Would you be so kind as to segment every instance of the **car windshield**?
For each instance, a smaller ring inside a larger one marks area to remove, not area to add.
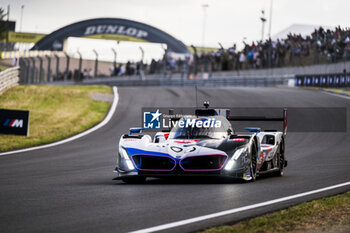
[[[182,125],[178,124],[171,130],[169,137],[171,139],[220,139],[224,138],[227,134],[227,133],[222,126],[218,127],[200,127],[199,128],[197,124],[188,125],[187,126],[185,122],[185,127],[181,127],[181,126]],[[195,122],[200,121],[204,121],[208,119],[195,119],[194,118]],[[183,121],[186,122],[186,120]],[[187,121],[189,120],[188,118]]]

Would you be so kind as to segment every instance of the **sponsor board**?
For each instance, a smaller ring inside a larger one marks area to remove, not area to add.
[[[214,117],[201,117],[195,116],[195,108],[178,108],[174,109],[164,108],[142,108],[142,118],[141,124],[144,129],[152,131],[153,130],[159,131],[160,130],[169,130],[175,127],[178,128],[213,128],[222,129],[222,122]],[[170,111],[175,110],[175,113]]]
[[[295,78],[295,85],[297,86],[318,87],[335,87],[333,88],[349,87],[350,85],[350,74],[346,73],[334,73],[336,74],[314,75],[297,75]]]
[[[230,112],[231,116],[240,117],[248,116],[261,118],[266,117],[280,117],[284,108],[276,107],[260,107],[248,108],[234,107],[214,108],[216,115],[211,115],[211,109],[201,109],[202,115],[196,115],[197,108],[189,108],[145,107],[141,109],[141,127],[147,131],[168,131],[173,128],[213,128],[218,132],[223,129],[222,125],[226,124],[224,119],[228,117],[227,112]],[[296,107],[288,107],[288,132],[347,132],[347,109],[344,107],[321,107],[316,108]],[[283,131],[283,125],[278,121],[229,121],[235,132],[247,132],[247,127],[260,128],[263,130],[274,130]],[[215,116],[222,116],[224,121],[219,122],[220,118]],[[233,141],[245,140],[242,137]]]
[[[123,25],[113,25],[110,24],[106,25],[98,25],[86,26],[84,34],[85,36],[89,35],[98,34],[117,34],[129,36],[133,37],[142,38],[147,37],[149,33],[146,31],[137,28],[125,26]]]
[[[31,43],[35,43],[37,42],[45,36],[45,34],[35,33],[17,32],[9,32],[9,42],[14,42]]]
[[[0,109],[0,134],[9,134],[20,135],[29,136],[29,111],[16,110],[12,110]]]
[[[161,127],[161,117],[162,113],[159,112],[159,109],[156,110],[158,111],[144,111],[142,115],[143,115],[143,128],[146,129],[160,129]]]

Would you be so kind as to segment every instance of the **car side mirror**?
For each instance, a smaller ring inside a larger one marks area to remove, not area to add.
[[[129,135],[132,135],[134,133],[142,133],[143,128],[130,128],[129,131]]]

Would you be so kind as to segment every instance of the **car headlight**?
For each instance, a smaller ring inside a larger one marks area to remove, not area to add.
[[[247,148],[245,147],[243,148],[241,148],[235,151],[232,157],[232,159],[236,160],[243,154],[247,152]]]
[[[241,155],[246,153],[247,152],[247,148],[245,146],[244,148],[240,148],[236,150],[231,158],[227,163],[225,167],[225,170],[231,170],[235,162]]]
[[[134,170],[135,168],[127,152],[124,148],[120,148],[119,152],[122,158],[124,159],[127,166],[129,170]]]

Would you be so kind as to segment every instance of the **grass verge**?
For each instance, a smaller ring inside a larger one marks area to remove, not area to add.
[[[87,129],[102,121],[109,109],[111,103],[94,100],[90,97],[95,93],[104,93],[113,94],[112,88],[105,86],[58,86],[24,85],[19,85],[8,90],[0,96],[0,108],[9,109],[26,110],[30,111],[29,136],[0,135],[0,151],[5,151],[45,144],[59,140],[74,135]]]
[[[238,223],[230,226],[221,226],[208,229],[202,232],[207,233],[240,233],[289,232],[350,232],[350,192],[347,193],[305,203],[291,207],[287,209],[276,212],[247,220]]]
[[[10,67],[4,66],[0,64],[0,70],[3,71],[7,69],[8,68]]]

